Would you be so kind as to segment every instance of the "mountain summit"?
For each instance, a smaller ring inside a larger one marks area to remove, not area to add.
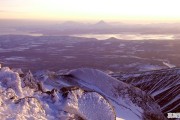
[[[94,26],[99,27],[109,27],[110,25],[104,21],[102,20],[94,24]]]
[[[154,101],[154,99],[143,91],[133,86],[118,80],[114,78],[99,70],[86,68],[76,69],[61,73],[62,72],[39,72],[33,75],[29,72],[25,75],[20,76],[19,73],[7,67],[0,68],[0,111],[0,115],[1,119],[14,119],[18,120],[20,119],[27,120],[25,119],[42,120],[65,120],[69,119],[78,120],[123,120],[121,119],[130,120],[166,120],[160,109],[159,105]]]

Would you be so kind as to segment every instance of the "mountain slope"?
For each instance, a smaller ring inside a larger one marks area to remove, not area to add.
[[[26,120],[30,119],[37,120],[41,119],[42,120],[67,120],[71,119],[78,120],[93,120],[97,119],[106,120],[115,120],[116,116],[114,110],[108,101],[102,96],[96,92],[86,91],[77,87],[73,87],[69,88],[67,87],[63,87],[60,89],[53,89],[50,91],[42,91],[46,88],[38,89],[44,86],[38,81],[33,78],[32,74],[28,73],[24,78],[20,78],[19,74],[13,71],[8,68],[2,68],[0,71],[0,114],[1,120],[13,119],[18,120]],[[37,85],[32,88],[32,84],[36,83]]]
[[[165,120],[165,118],[160,110],[160,107],[156,104],[152,98],[138,88],[133,87],[133,86],[120,81],[98,70],[85,68],[72,70],[67,72],[48,72],[50,71],[39,72],[33,75],[29,71],[26,75],[21,72],[21,74],[12,70],[8,68],[0,68],[0,92],[2,93],[0,96],[0,117],[3,119],[13,119],[24,120],[29,119],[58,120],[56,119],[65,120],[69,119],[82,120],[96,120],[94,119],[103,120],[123,120],[121,119],[130,120]]]
[[[163,112],[164,113],[171,113],[179,112],[180,104],[180,69],[178,68],[171,68],[173,69],[168,69],[152,71],[135,73],[129,74],[117,74],[111,75],[124,82],[129,83],[139,88],[149,94],[153,96],[156,102],[160,105]]]
[[[122,82],[116,80],[102,72],[101,71],[92,69],[85,68],[83,69],[77,69],[69,72],[68,75],[71,75],[73,79],[78,81],[80,85],[85,86],[96,91],[97,91],[103,95],[107,98],[111,100],[113,104],[116,104],[115,109],[119,109],[123,108],[120,106],[123,106],[127,111],[130,117],[129,118],[123,114],[124,112],[122,111],[123,113],[118,112],[118,110],[116,110],[119,117],[124,116],[125,118],[123,119],[142,119],[144,116],[147,120],[147,116],[144,114],[149,114],[149,112],[155,116],[156,113],[159,113],[159,109],[155,103],[153,103],[153,100],[142,91],[141,90]],[[128,108],[129,110],[129,111],[127,110]]]

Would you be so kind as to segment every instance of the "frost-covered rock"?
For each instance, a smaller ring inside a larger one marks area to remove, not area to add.
[[[141,90],[133,86],[113,78],[105,73],[98,70],[85,68],[80,69],[72,70],[68,72],[63,72],[62,74],[53,72],[41,72],[40,74],[36,74],[36,78],[30,71],[26,75],[20,77],[20,73],[6,67],[0,68],[0,118],[3,120],[11,119],[20,120],[27,120],[31,119],[36,120],[72,120],[116,120],[114,119],[121,120],[123,119],[128,120],[164,120],[165,118],[162,113],[159,106],[155,103],[152,97],[151,97]]]
[[[68,119],[77,120],[116,120],[116,115],[114,109],[108,100],[104,97],[95,91],[90,91],[84,90],[78,87],[61,87],[64,85],[60,85],[61,89],[55,89],[59,84],[50,84],[53,89],[50,91],[42,91],[33,86],[34,85],[36,86],[38,83],[30,72],[23,78],[19,77],[18,73],[6,67],[0,70],[0,118],[3,120],[7,120],[11,119],[16,120],[40,120],[38,119],[45,120],[70,120]],[[40,87],[47,87],[46,85]],[[42,81],[41,84],[45,84]],[[49,80],[51,79],[46,79]],[[53,81],[56,82],[58,81]],[[44,82],[47,83],[49,82]],[[41,88],[44,89],[46,88]]]
[[[47,120],[46,116],[45,111],[42,107],[39,101],[35,98],[24,98],[16,100],[13,100],[13,98],[7,99],[8,98],[2,100],[2,95],[0,98],[1,102],[0,107],[0,114],[1,120],[10,120],[8,119],[17,120],[27,120],[31,119],[36,120],[40,119],[43,120]]]
[[[115,113],[112,106],[111,105],[105,98],[96,92],[91,92],[83,91],[83,90],[79,88],[72,90],[74,89],[69,89],[63,88],[66,90],[63,90],[63,96],[65,99],[64,106],[64,110],[77,115],[81,117],[82,119],[89,120],[115,120],[116,118]]]
[[[0,74],[0,82],[1,86],[8,88],[10,88],[14,89],[17,95],[21,97],[22,95],[22,89],[21,84],[22,82],[20,77],[18,73],[14,72],[7,67],[3,67],[2,69],[1,67]]]
[[[37,82],[30,71],[26,73],[25,77],[23,77],[23,81],[26,87],[27,86],[31,88],[38,89],[38,85]]]
[[[133,86],[120,81],[98,70],[94,69],[85,68],[81,68],[81,69],[72,70],[65,76],[67,76],[67,80],[70,79],[71,81],[75,81],[81,86],[87,89],[92,89],[90,90],[96,91],[100,93],[108,99],[115,108],[116,114],[117,114],[117,118],[120,118],[128,120],[140,120],[144,119],[148,120],[153,119],[166,119],[162,113],[159,106],[154,100],[151,96],[148,95],[143,91]]]

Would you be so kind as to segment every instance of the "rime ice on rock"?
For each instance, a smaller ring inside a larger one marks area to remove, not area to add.
[[[38,83],[36,81],[33,76],[31,72],[28,72],[24,78],[19,77],[18,73],[13,71],[7,67],[3,67],[0,71],[0,118],[4,120],[4,119],[23,120],[31,119],[36,120],[55,120],[59,119],[62,120],[71,119],[78,120],[82,119],[91,120],[99,119],[106,120],[116,120],[116,115],[112,106],[109,101],[102,96],[98,93],[94,91],[95,92],[86,91],[78,87],[74,87],[77,89],[71,89],[67,87],[60,89],[55,88],[50,91],[39,91],[36,87]]]
[[[72,70],[65,74],[57,74],[54,72],[43,73],[39,76],[49,76],[45,79],[39,81],[38,73],[35,80],[32,73],[28,72],[24,77],[20,77],[19,72],[13,70],[6,67],[0,68],[0,117],[2,120],[7,119],[24,120],[28,119],[39,120],[39,119],[44,120],[64,120],[68,119],[81,120],[122,120],[120,119],[133,120],[155,119],[166,120],[162,113],[159,106],[154,101],[151,97],[141,90],[131,85],[127,84],[112,77],[101,71],[93,69],[84,68],[80,69]]]

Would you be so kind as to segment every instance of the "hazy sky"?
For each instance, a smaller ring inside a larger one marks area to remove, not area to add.
[[[60,20],[72,20],[79,21],[77,20],[86,21],[91,21],[91,20],[95,21],[99,20],[112,21],[143,22],[141,21],[150,22],[180,22],[180,0],[0,0],[0,19],[27,19]]]

